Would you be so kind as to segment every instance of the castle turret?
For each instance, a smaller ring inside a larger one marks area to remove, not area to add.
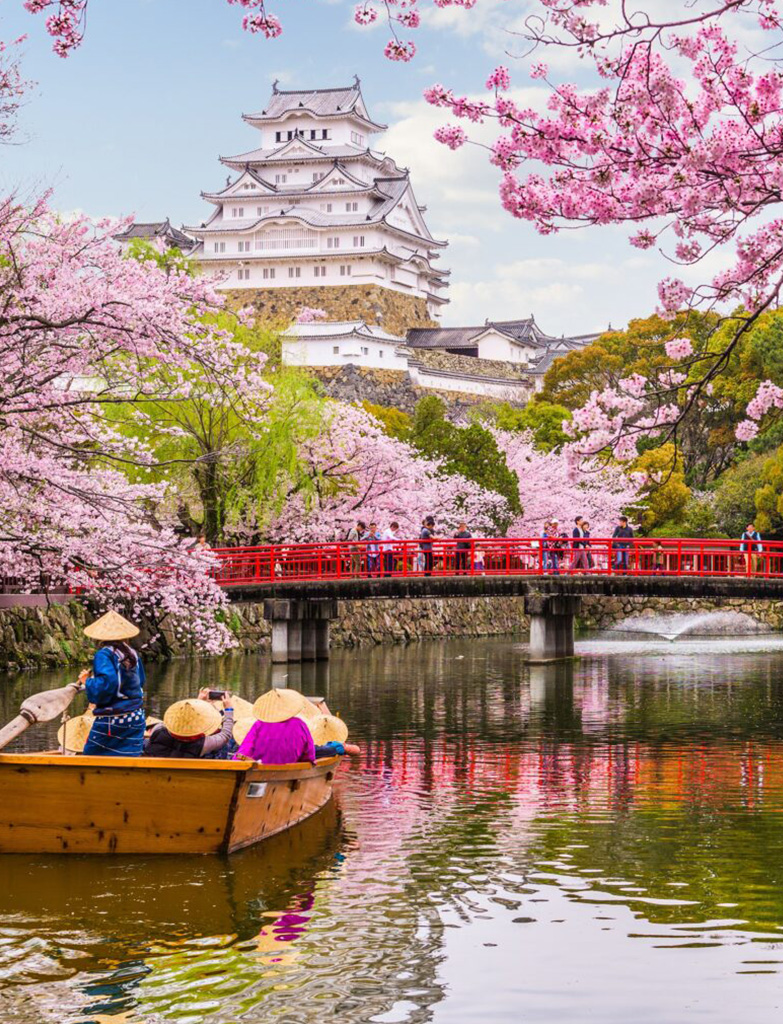
[[[259,132],[258,147],[220,161],[234,172],[223,190],[201,194],[215,209],[203,226],[186,228],[199,241],[194,254],[206,272],[216,271],[226,276],[221,286],[268,314],[290,317],[305,305],[323,308],[335,320],[357,319],[380,323],[394,333],[433,321],[446,299],[448,272],[435,266],[447,243],[432,237],[414,194],[407,169],[398,167],[392,158],[370,147],[370,137],[386,128],[372,119],[364,105],[358,77],[352,86],[334,89],[281,91],[276,84],[264,110],[243,116],[244,121]]]

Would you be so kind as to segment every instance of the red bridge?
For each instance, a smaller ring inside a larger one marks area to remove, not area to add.
[[[573,623],[583,595],[632,596],[783,599],[783,543],[762,541],[760,550],[743,550],[741,541],[704,539],[590,539],[587,547],[569,538],[547,543],[531,538],[476,539],[461,542],[455,539],[287,544],[214,550],[219,562],[214,576],[235,600],[264,599],[264,616],[272,622],[272,660],[285,661],[328,657],[329,621],[337,616],[338,599],[376,599],[523,596],[530,621],[530,659],[544,661],[573,655]]]
[[[761,551],[741,551],[742,542],[733,540],[643,538],[628,540],[591,538],[587,543],[565,538],[543,545],[540,539],[515,538],[461,540],[447,539],[364,542],[350,543],[346,541],[311,544],[288,544],[213,549],[221,564],[214,577],[225,587],[295,582],[395,578],[518,576],[586,575],[595,576],[732,577],[783,578],[783,542],[761,542]]]

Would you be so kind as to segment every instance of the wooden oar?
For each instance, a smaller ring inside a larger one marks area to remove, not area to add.
[[[20,714],[0,731],[0,751],[33,724],[50,721],[61,715],[69,706],[76,695],[85,688],[80,678],[79,682],[70,683],[64,687],[43,692],[30,696],[23,701],[20,708]]]

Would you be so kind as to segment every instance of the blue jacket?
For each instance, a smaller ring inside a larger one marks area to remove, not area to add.
[[[141,660],[137,654],[135,665],[128,667],[123,664],[121,653],[109,646],[97,649],[93,661],[93,676],[86,681],[86,692],[88,701],[96,706],[95,715],[122,714],[135,710],[143,705],[143,690],[146,676]]]

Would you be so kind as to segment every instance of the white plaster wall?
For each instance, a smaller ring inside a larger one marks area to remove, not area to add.
[[[531,389],[524,385],[516,385],[505,382],[498,383],[488,380],[478,380],[459,377],[444,377],[427,373],[426,369],[418,366],[410,366],[409,371],[413,382],[419,386],[426,389],[458,392],[468,394],[478,395],[496,400],[517,402],[527,401],[531,393]]]
[[[497,333],[490,332],[478,340],[478,352],[480,358],[516,362],[527,366],[533,349],[525,348],[511,343],[509,339]]]
[[[406,371],[408,367],[407,358],[403,355],[397,355],[395,343],[356,338],[322,338],[316,339],[294,338],[282,340],[282,359],[284,364],[299,366],[337,366],[351,364],[367,367]],[[339,349],[338,353],[333,352],[335,348]],[[368,350],[365,355],[363,348]]]

